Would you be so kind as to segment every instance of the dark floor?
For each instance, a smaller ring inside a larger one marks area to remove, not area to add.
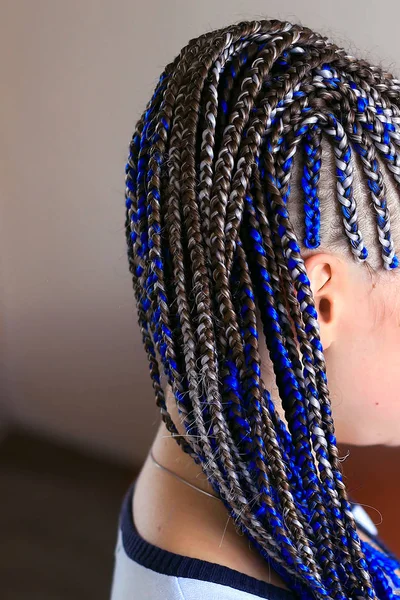
[[[119,510],[122,498],[133,477],[132,471],[126,467],[100,461],[31,437],[14,434],[0,444],[0,596],[2,600],[109,600],[113,566],[113,555],[116,538]]]

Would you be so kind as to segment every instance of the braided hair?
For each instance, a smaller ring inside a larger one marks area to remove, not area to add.
[[[382,266],[389,271],[399,266],[392,238],[384,174],[400,184],[400,82],[381,69],[353,57],[311,29],[285,22],[268,20],[241,23],[194,38],[165,69],[133,135],[126,170],[126,233],[129,267],[132,275],[140,326],[157,404],[165,425],[180,445],[201,467],[239,529],[247,535],[262,556],[269,561],[294,593],[303,598],[392,598],[400,581],[395,574],[399,563],[359,538],[342,476],[331,411],[324,356],[312,291],[305,267],[303,250],[320,248],[325,213],[320,188],[324,145],[332,150],[335,164],[330,199],[340,215],[340,235],[357,262],[368,262],[368,250],[361,231],[354,189],[354,166],[357,160],[371,200],[366,207],[374,216],[374,235]],[[281,415],[262,379],[259,335],[262,331],[269,353],[285,417]],[[294,227],[289,211],[295,154],[301,157],[300,197],[301,227]],[[181,436],[168,411],[162,381],[164,376],[170,387],[186,432]]]

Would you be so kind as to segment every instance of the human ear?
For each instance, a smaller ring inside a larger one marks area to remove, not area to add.
[[[318,315],[318,320],[320,327],[321,342],[324,349],[326,349],[337,339],[340,329],[340,323],[343,309],[345,304],[344,297],[347,272],[345,264],[342,260],[332,255],[325,253],[317,253],[306,258],[304,262],[314,298],[315,305]]]

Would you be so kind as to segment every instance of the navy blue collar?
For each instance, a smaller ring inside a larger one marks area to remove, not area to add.
[[[132,498],[134,490],[134,484],[132,484],[124,499],[121,511],[120,520],[123,547],[128,557],[137,563],[159,573],[171,576],[183,577],[220,584],[270,600],[294,600],[295,596],[290,592],[230,568],[203,560],[180,555],[163,549],[148,542],[140,536],[133,521],[132,508]]]

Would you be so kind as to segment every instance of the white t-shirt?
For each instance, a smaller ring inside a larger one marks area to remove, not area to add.
[[[144,540],[138,532],[133,521],[132,508],[132,497],[134,490],[133,484],[125,497],[122,507],[115,556],[115,564],[111,600],[258,600],[262,599],[275,600],[292,600],[296,597],[290,592],[227,567],[195,558],[183,556],[167,551]],[[353,504],[353,513],[358,526],[372,537],[377,535],[376,527],[360,505]]]

